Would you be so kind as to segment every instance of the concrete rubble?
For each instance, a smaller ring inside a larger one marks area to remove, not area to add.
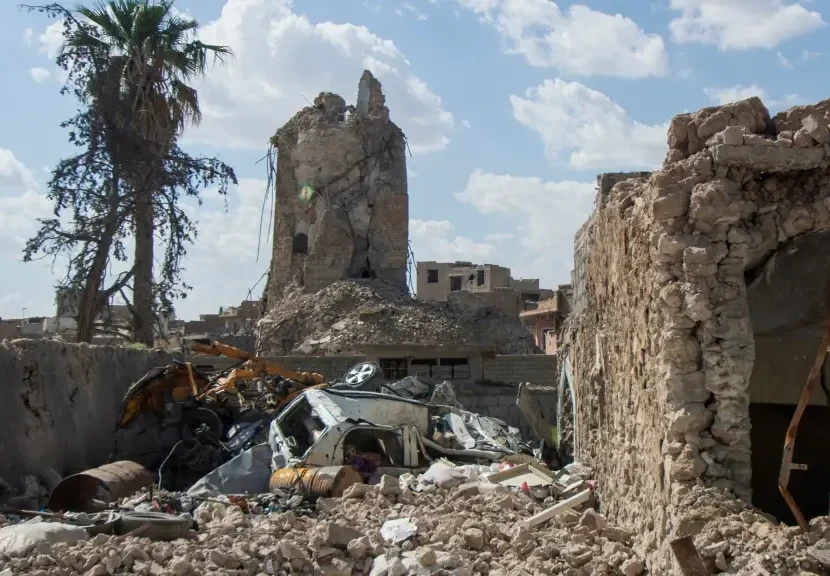
[[[431,486],[421,492],[404,480],[390,479],[374,486],[356,485],[341,498],[324,498],[317,501],[317,512],[306,516],[293,513],[247,513],[236,504],[207,502],[197,507],[192,514],[197,526],[186,538],[164,543],[140,537],[98,535],[78,543],[41,543],[22,557],[0,557],[0,574],[38,574],[46,576],[77,574],[100,575],[118,573],[147,574],[320,574],[389,576],[411,574],[488,575],[537,574],[621,574],[635,576],[643,573],[643,564],[631,547],[632,534],[612,527],[592,508],[571,510],[533,531],[520,526],[520,521],[543,509],[546,503],[496,484],[486,495],[471,490],[469,485],[453,488]],[[381,528],[394,519],[409,519],[410,531],[400,541],[384,541]]]
[[[446,303],[413,299],[405,290],[380,280],[342,280],[331,284],[315,293],[290,292],[259,323],[259,353],[263,355],[313,354],[320,355],[346,354],[363,344],[405,344],[490,345],[501,354],[529,354],[537,352],[533,337],[516,319],[507,317],[495,307],[487,305],[473,294],[465,292],[456,294]]]

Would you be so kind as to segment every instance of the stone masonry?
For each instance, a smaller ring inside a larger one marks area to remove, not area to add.
[[[274,238],[267,299],[269,311],[283,296],[286,286],[293,284],[313,293],[337,280],[352,278],[377,278],[405,287],[408,250],[408,200],[404,133],[390,120],[380,83],[366,70],[360,80],[357,106],[347,105],[341,96],[322,92],[310,107],[303,109],[278,130],[272,141],[277,150]]]
[[[598,199],[596,209],[580,233],[575,265],[581,279],[577,309],[567,335],[575,382],[578,458],[596,467],[604,509],[611,519],[642,535],[642,545],[652,573],[668,573],[668,540],[671,535],[699,531],[702,525],[683,521],[690,512],[679,504],[696,486],[724,490],[747,502],[751,497],[750,430],[748,389],[755,353],[744,274],[761,265],[798,236],[830,229],[830,100],[785,111],[772,118],[758,97],[743,101],[674,117],[668,132],[669,152],[661,170],[620,181]]]

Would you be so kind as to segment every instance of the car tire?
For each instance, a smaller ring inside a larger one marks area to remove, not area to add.
[[[224,430],[224,426],[220,417],[213,411],[209,409],[201,407],[185,411],[182,415],[182,438],[186,439],[190,439],[194,437],[196,428],[203,424],[207,425],[213,435],[219,439],[223,439]]]
[[[343,384],[342,388],[346,389],[372,391],[377,391],[382,383],[385,383],[382,370],[378,364],[374,362],[362,362],[351,367],[343,377]]]

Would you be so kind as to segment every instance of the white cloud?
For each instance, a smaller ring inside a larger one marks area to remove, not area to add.
[[[556,81],[546,80],[540,85],[527,90],[524,97],[510,95],[514,118],[539,134],[545,143],[548,158],[555,162],[563,152],[570,152],[568,159],[570,167],[581,170],[594,169],[610,170],[632,168],[653,168],[659,166],[666,152],[666,135],[668,124],[648,125],[633,120],[624,109],[603,93],[593,90],[577,82]]]
[[[811,33],[826,25],[819,12],[809,10],[801,3],[788,0],[670,0],[670,7],[681,14],[671,21],[669,27],[676,43],[695,43],[717,45],[720,50],[744,50],[756,48],[773,48],[790,39]]]
[[[231,46],[236,56],[224,66],[214,67],[198,88],[204,114],[201,126],[187,135],[191,139],[233,148],[265,149],[269,139],[280,126],[323,90],[339,93],[349,102],[354,102],[359,79],[364,69],[369,68],[382,83],[392,119],[405,131],[413,154],[443,149],[448,143],[455,124],[452,114],[444,109],[441,99],[413,71],[410,63],[392,41],[380,38],[363,26],[328,22],[312,23],[306,16],[293,12],[289,0],[228,0],[218,19],[205,25],[200,32],[201,41]]]
[[[746,99],[755,96],[759,97],[767,106],[772,113],[782,110],[795,105],[802,100],[801,96],[795,93],[787,94],[780,98],[774,98],[768,94],[766,90],[754,84],[749,86],[741,85],[735,85],[730,87],[720,88],[703,88],[704,92],[714,104],[721,105]]]
[[[0,255],[12,256],[18,260],[22,257],[21,250],[26,240],[37,228],[36,218],[49,216],[52,211],[52,204],[37,190],[38,185],[31,171],[9,150],[0,148]]]
[[[249,264],[255,262],[259,230],[259,224],[263,200],[267,186],[266,180],[251,178],[238,180],[240,184],[229,191],[229,204],[234,207],[226,212],[222,209],[214,191],[209,189],[203,193],[207,205],[212,206],[214,210],[202,209],[192,205],[188,211],[190,216],[199,222],[199,235],[194,249],[208,255],[227,258],[237,262]],[[260,261],[264,253],[266,263],[270,257],[270,242],[265,237],[268,232],[269,206],[266,205],[262,234],[262,243],[260,249]]]
[[[428,19],[428,15],[417,8],[408,2],[405,2],[401,5],[403,10],[399,9],[395,12],[400,16],[404,16],[406,12],[411,15],[415,18],[420,21],[425,21]]]
[[[455,195],[458,200],[471,205],[483,214],[500,214],[511,220],[516,225],[516,235],[524,249],[519,257],[509,263],[515,275],[526,277],[540,277],[543,287],[569,282],[569,273],[572,268],[573,236],[590,214],[596,193],[596,181],[585,182],[569,181],[546,181],[536,178],[489,173],[476,170],[471,174],[463,191]]]
[[[458,260],[476,262],[492,261],[500,255],[498,247],[486,242],[477,242],[471,239],[454,234],[454,227],[452,223],[446,220],[437,221],[432,220],[409,219],[409,232],[415,256],[418,261],[430,260],[441,261],[454,261]]]
[[[470,122],[467,120],[462,120],[461,125],[466,128],[470,128],[471,126]]]
[[[797,105],[799,102],[803,101],[801,95],[797,94],[787,94],[781,99],[771,101],[770,105],[776,108],[785,108]]]
[[[484,238],[489,242],[496,242],[510,240],[515,238],[515,234],[511,233],[491,233]]]
[[[23,40],[26,45],[29,46],[32,44],[34,33],[33,29],[29,27],[24,30]]]
[[[16,157],[12,151],[6,149],[0,148],[0,192],[7,191],[18,191],[28,188],[35,188],[36,182],[31,171],[20,161]]]
[[[670,69],[663,39],[658,34],[648,34],[634,21],[619,14],[613,15],[599,12],[580,4],[571,5],[564,13],[555,3],[548,0],[457,0],[460,5],[479,15],[481,19],[496,28],[508,52],[523,55],[531,66],[556,68],[564,73],[579,75],[603,75],[634,78],[665,75]]]
[[[35,67],[30,69],[30,74],[33,80],[37,83],[42,83],[49,79],[51,75],[50,71],[48,69],[40,67]]]
[[[802,52],[802,60],[806,61],[812,58],[818,57],[822,54],[818,52],[813,52],[809,50],[805,49]]]
[[[39,35],[38,40],[40,46],[39,51],[46,54],[50,58],[55,59],[59,54],[64,41],[63,32],[63,20],[57,20],[51,24]]]
[[[782,66],[789,69],[793,68],[793,66],[789,59],[784,55],[780,52],[777,52],[777,56]]]
[[[746,99],[755,96],[765,100],[769,99],[767,92],[759,86],[753,84],[748,86],[742,85],[735,85],[730,87],[720,88],[704,88],[704,92],[710,99],[713,103],[721,105]]]

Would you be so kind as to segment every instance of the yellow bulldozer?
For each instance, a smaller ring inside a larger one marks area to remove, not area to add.
[[[310,387],[323,388],[327,386],[321,374],[291,371],[277,363],[217,341],[203,340],[192,344],[192,351],[197,354],[225,357],[238,361],[228,369],[204,372],[189,362],[178,361],[152,370],[129,388],[124,398],[115,431],[115,444],[111,460],[132,460],[150,469],[159,470],[160,483],[171,489],[178,489],[191,483],[220,464],[256,443],[264,441],[268,423],[299,394]]]

